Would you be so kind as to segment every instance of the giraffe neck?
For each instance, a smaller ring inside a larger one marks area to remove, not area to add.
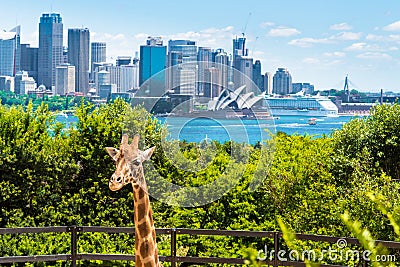
[[[134,199],[134,212],[135,234],[135,266],[140,267],[156,267],[161,266],[159,262],[157,245],[156,240],[156,234],[153,220],[152,211],[150,204],[149,196],[147,192],[140,186],[136,183],[132,183],[133,187]]]

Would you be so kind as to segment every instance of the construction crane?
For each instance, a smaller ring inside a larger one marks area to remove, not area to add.
[[[250,11],[249,13],[246,20],[245,24],[242,30],[242,37],[245,37],[245,35],[247,27],[250,17],[252,14]]]

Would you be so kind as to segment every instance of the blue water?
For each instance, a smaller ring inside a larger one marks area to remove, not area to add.
[[[168,130],[170,139],[185,140],[189,142],[201,142],[205,140],[215,140],[222,143],[231,140],[241,143],[243,142],[252,144],[269,139],[269,133],[283,132],[288,134],[311,135],[317,138],[322,136],[331,134],[334,130],[341,129],[344,124],[354,118],[350,116],[330,117],[325,117],[317,118],[316,125],[309,125],[308,122],[309,117],[293,116],[280,116],[279,119],[271,120],[231,120],[221,119],[199,118],[186,118],[178,117],[158,118],[162,123],[166,123]],[[57,121],[63,122],[68,127],[77,122],[76,116],[58,116]]]
[[[308,121],[310,117],[292,116],[282,116],[277,120],[275,120],[276,130],[279,131],[284,132],[291,135],[294,134],[305,135],[303,134],[314,135],[320,137],[325,134],[326,135],[330,134],[337,129],[341,129],[343,125],[355,117],[350,116],[330,117],[322,117],[316,119],[316,125],[309,125]]]
[[[202,118],[180,118],[176,117],[164,118],[159,118],[162,122],[167,124],[171,139],[185,140],[189,142],[200,142],[206,139],[216,140],[220,142],[225,142],[231,140],[242,143],[243,142],[252,144],[269,139],[268,132],[275,133],[279,131],[284,132],[290,135],[294,134],[305,135],[311,135],[317,138],[322,136],[331,134],[334,130],[341,129],[344,124],[353,118],[352,116],[327,117],[317,118],[316,125],[309,125],[308,122],[309,117],[293,116],[282,116],[278,119],[272,120],[230,120]]]

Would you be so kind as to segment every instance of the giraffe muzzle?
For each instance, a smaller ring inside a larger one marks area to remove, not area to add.
[[[114,174],[110,179],[109,182],[109,186],[110,190],[115,191],[119,190],[124,186],[123,179],[121,176],[118,176]]]

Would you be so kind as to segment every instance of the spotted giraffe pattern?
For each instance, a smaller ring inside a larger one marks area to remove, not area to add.
[[[128,143],[128,136],[123,134],[121,145],[119,150],[114,148],[106,148],[111,157],[115,160],[117,167],[109,182],[109,188],[113,191],[119,190],[127,184],[132,184],[134,196],[134,212],[135,234],[135,266],[142,267],[161,267],[159,260],[156,239],[156,234],[150,202],[143,170],[142,162],[149,159],[154,150],[154,147],[142,152],[138,148],[139,135],[135,135],[131,144]]]

